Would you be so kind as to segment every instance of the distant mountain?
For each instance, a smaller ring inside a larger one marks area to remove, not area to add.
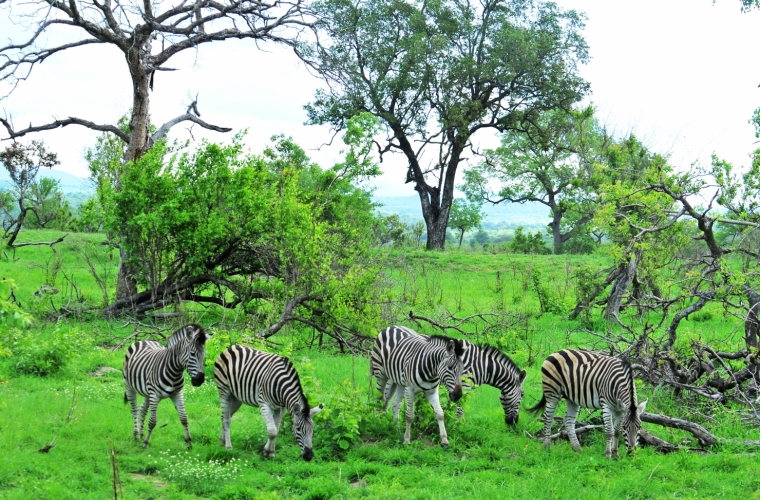
[[[71,192],[95,192],[94,187],[88,179],[72,175],[62,171],[53,169],[40,169],[38,176],[58,180],[64,193]],[[0,168],[0,188],[8,188],[11,184],[10,176],[5,168]]]
[[[496,205],[487,204],[482,207],[482,211],[486,214],[482,224],[485,229],[510,228],[521,226],[527,228],[544,227],[549,221],[548,215],[549,211],[546,206],[537,202],[530,202],[525,204],[503,203]],[[382,205],[376,210],[383,215],[398,214],[404,221],[413,222],[423,220],[420,203],[418,195],[399,197],[373,197],[373,201]]]

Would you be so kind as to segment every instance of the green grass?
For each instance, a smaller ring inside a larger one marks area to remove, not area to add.
[[[455,422],[453,404],[446,405],[450,450],[440,448],[437,427],[427,403],[419,397],[411,445],[403,445],[403,427],[377,411],[376,392],[368,379],[368,359],[304,348],[292,329],[277,336],[280,350],[291,350],[312,404],[325,403],[326,410],[315,418],[314,461],[302,462],[286,416],[273,459],[263,459],[260,453],[266,441],[266,428],[257,408],[243,407],[231,421],[232,452],[218,445],[221,426],[219,403],[212,375],[213,357],[223,346],[208,347],[207,383],[197,389],[186,383],[185,398],[194,447],[187,452],[177,414],[169,400],[159,404],[158,423],[147,450],[132,440],[132,420],[129,407],[123,403],[123,384],[117,371],[95,377],[88,374],[103,366],[121,369],[125,347],[113,347],[136,328],[123,322],[107,322],[86,313],[54,323],[38,320],[27,333],[36,345],[57,347],[69,354],[59,372],[43,377],[23,374],[18,363],[29,344],[19,340],[14,356],[0,359],[0,499],[114,498],[111,450],[115,451],[124,499],[270,498],[760,498],[759,458],[738,444],[715,446],[706,456],[684,451],[666,456],[644,447],[616,462],[605,459],[603,433],[587,436],[582,454],[573,453],[567,442],[557,442],[549,452],[531,437],[543,427],[537,417],[523,410],[517,428],[506,428],[496,389],[484,386],[471,391],[463,401],[465,419]],[[433,317],[445,309],[458,316],[480,311],[501,310],[525,316],[518,329],[490,339],[509,347],[509,354],[528,371],[523,408],[534,405],[540,396],[540,362],[549,353],[564,346],[590,346],[594,337],[577,331],[582,324],[554,314],[539,315],[537,295],[525,283],[529,269],[539,269],[562,304],[573,304],[572,271],[583,264],[601,269],[609,263],[604,256],[571,257],[496,255],[459,251],[437,252],[395,251],[386,255],[395,293],[413,312]],[[74,280],[85,305],[99,305],[101,294],[81,256],[83,246],[107,259],[100,235],[70,235],[56,249],[62,261],[55,284],[61,293],[36,300],[33,293],[51,277],[49,247],[26,247],[0,261],[0,273],[17,281],[16,298],[38,318],[58,318],[54,312],[77,297],[69,282]],[[640,398],[650,397],[647,410],[698,421],[719,437],[734,440],[760,439],[760,431],[743,423],[738,408],[689,403],[666,390],[639,385]],[[678,332],[683,338],[700,337],[728,345],[741,341],[740,325],[711,308],[710,316],[684,322]],[[358,433],[346,451],[339,446],[335,427],[342,417],[358,419]],[[647,430],[673,443],[698,447],[689,434],[646,424]],[[30,240],[53,240],[57,233],[40,231],[22,234]],[[212,309],[193,317],[207,325],[221,317]],[[0,330],[0,342],[10,346],[16,334]],[[47,454],[37,452],[54,439],[56,444]],[[423,332],[434,333],[432,327],[407,323]],[[613,327],[600,323],[598,332]],[[484,340],[473,331],[470,338]]]

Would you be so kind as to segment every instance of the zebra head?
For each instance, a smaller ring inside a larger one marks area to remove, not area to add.
[[[171,347],[176,341],[172,343],[172,339],[178,333],[182,332],[185,337],[183,341],[187,348],[186,351],[187,356],[186,369],[191,378],[192,385],[196,387],[202,385],[205,379],[204,367],[205,355],[205,343],[209,336],[201,325],[191,324],[184,327],[170,337],[167,345]]]
[[[463,341],[454,339],[447,339],[445,355],[438,366],[438,373],[439,379],[448,390],[450,400],[454,402],[458,401],[462,396],[462,385],[463,363],[462,358],[466,349]]]
[[[625,409],[620,425],[624,433],[627,449],[629,454],[636,449],[638,442],[638,438],[639,432],[642,426],[641,415],[645,410],[648,400],[645,401],[636,405],[635,402],[628,409],[622,400],[618,400],[618,406]]]
[[[519,418],[519,412],[521,401],[524,395],[524,391],[522,387],[522,383],[526,376],[525,370],[519,370],[518,375],[519,383],[510,384],[501,391],[500,396],[500,400],[505,416],[505,423],[508,425],[517,425]]]
[[[293,429],[293,434],[296,441],[302,450],[301,457],[306,461],[311,461],[314,456],[312,445],[312,441],[314,426],[312,417],[321,412],[324,407],[321,403],[316,407],[310,409],[304,397],[304,402],[297,404],[291,414]]]

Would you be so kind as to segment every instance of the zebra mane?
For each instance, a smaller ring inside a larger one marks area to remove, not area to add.
[[[465,351],[465,346],[464,341],[442,335],[432,335],[428,337],[430,342],[437,344],[442,344],[445,346],[450,341],[454,341],[455,349],[455,354],[458,356],[462,356]]]
[[[485,355],[492,357],[496,361],[508,367],[513,373],[517,375],[521,375],[522,371],[510,357],[495,347],[487,344],[481,345],[474,345],[483,351]]]
[[[167,348],[171,347],[182,340],[195,337],[194,338],[197,348],[202,348],[208,338],[208,335],[203,327],[197,324],[191,323],[182,327],[173,333],[167,340]]]
[[[631,412],[636,412],[637,406],[636,402],[634,398],[635,392],[635,382],[633,374],[633,370],[629,360],[625,358],[617,358],[621,362],[624,371],[628,378],[629,378],[630,384],[629,390],[630,396],[629,408]]]
[[[283,356],[280,358],[284,361],[285,368],[293,372],[295,379],[297,383],[296,385],[300,393],[301,415],[304,418],[309,418],[311,409],[302,387],[302,386],[298,372],[292,363],[289,358]]]

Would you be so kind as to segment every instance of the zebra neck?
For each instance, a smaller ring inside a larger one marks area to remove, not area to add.
[[[166,349],[167,358],[169,362],[167,364],[172,371],[181,372],[186,369],[189,357],[188,355],[189,349],[186,342],[179,342]]]

